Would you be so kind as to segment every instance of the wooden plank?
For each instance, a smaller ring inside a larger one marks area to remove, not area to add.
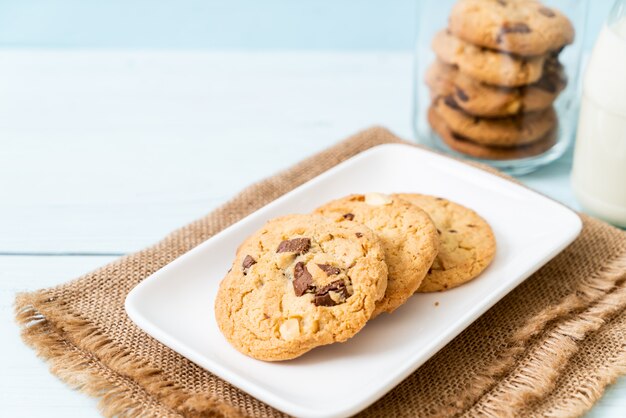
[[[0,248],[0,252],[97,252],[120,253],[133,251],[159,239],[169,231],[204,214],[248,184],[273,173],[373,123],[389,126],[405,137],[410,136],[411,56],[405,53],[265,53],[0,51],[0,115]]]
[[[113,257],[5,257],[0,257],[0,321],[3,339],[0,348],[0,417],[66,417],[70,416],[91,417],[100,416],[96,408],[96,400],[69,389],[65,384],[49,373],[47,365],[34,354],[19,338],[19,330],[13,319],[13,303],[16,292],[52,286],[68,280],[111,261]]]

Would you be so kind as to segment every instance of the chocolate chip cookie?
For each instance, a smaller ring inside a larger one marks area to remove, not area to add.
[[[535,112],[550,107],[566,84],[563,68],[555,59],[546,60],[542,78],[531,85],[514,88],[509,88],[491,85],[476,80],[460,72],[456,66],[448,65],[437,59],[426,71],[426,82],[430,89],[432,98],[451,95],[460,108],[471,115],[487,117],[501,117],[515,115],[526,112]]]
[[[557,51],[574,40],[574,29],[572,24],[566,16],[558,10],[544,6],[541,2],[533,0],[459,0],[453,8],[449,20],[449,29],[456,36],[470,43],[489,48],[525,56],[533,56],[542,55],[552,51]]]
[[[478,144],[505,147],[510,147],[532,143],[540,139],[556,126],[557,117],[553,107],[542,111],[501,118],[483,118],[470,115],[464,112],[454,97],[450,95],[436,99],[433,105],[435,110],[452,131],[472,140]]]
[[[434,196],[418,194],[396,194],[395,197],[405,200],[419,207],[428,213],[437,228],[440,245],[438,254],[417,292],[427,292],[440,291],[456,287],[476,277],[490,264],[494,257],[496,249],[495,237],[489,224],[473,210],[446,199]]]
[[[532,157],[543,153],[555,145],[557,136],[557,129],[555,128],[549,131],[545,136],[534,142],[524,145],[512,147],[500,147],[483,145],[452,131],[445,123],[435,110],[431,107],[428,112],[428,121],[433,129],[447,146],[456,151],[474,157],[489,160],[508,160]]]
[[[436,256],[438,245],[438,240],[435,226],[427,214],[417,207],[397,198],[377,193],[352,195],[328,203],[318,208],[315,212],[333,219],[339,224],[348,224],[361,223],[373,230],[380,237],[385,253],[385,258],[389,271],[388,283],[384,298],[377,303],[374,316],[383,312],[392,312],[406,301],[418,288]]]
[[[435,35],[432,46],[438,58],[447,64],[457,66],[460,71],[477,80],[490,84],[509,87],[517,87],[537,82],[542,76],[545,61],[549,55],[542,55],[530,57],[520,57],[476,46],[458,38],[443,29]]]
[[[370,318],[378,301],[384,296],[387,283],[387,270],[383,248],[377,236],[366,226],[353,222],[338,223],[318,215],[290,215],[270,221],[242,244],[237,253],[231,269],[220,284],[215,303],[215,314],[219,328],[230,343],[242,353],[260,360],[273,361],[295,358],[318,346],[347,340],[358,332]]]

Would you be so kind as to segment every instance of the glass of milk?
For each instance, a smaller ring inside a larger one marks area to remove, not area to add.
[[[616,0],[609,18],[602,30],[596,43],[585,75],[575,150],[572,178],[572,185],[575,195],[585,210],[618,226],[626,227],[626,0]]]

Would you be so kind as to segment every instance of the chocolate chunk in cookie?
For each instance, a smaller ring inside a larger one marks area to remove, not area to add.
[[[281,242],[278,247],[276,251],[277,253],[292,252],[299,254],[303,254],[307,252],[311,246],[311,242],[309,238],[294,238],[296,239],[286,240]]]
[[[312,276],[307,269],[303,262],[297,262],[294,268],[294,275],[293,286],[296,296],[301,296],[307,292],[315,291],[315,285],[314,287]]]
[[[319,289],[315,294],[314,302],[313,303],[317,306],[335,306],[339,304],[344,303],[350,295],[347,288],[345,283],[341,280],[337,280]]]
[[[505,22],[501,28],[499,34],[496,38],[496,42],[499,44],[503,42],[503,36],[509,34],[515,33],[520,34],[525,34],[533,32],[528,25],[522,22]]]
[[[328,275],[326,276],[336,275],[340,274],[341,270],[340,268],[326,264],[317,264],[318,267]],[[359,234],[361,233],[357,233],[355,234]]]
[[[252,265],[256,264],[256,260],[252,257],[250,255],[246,255],[246,256],[242,262],[242,266],[244,273],[245,275],[247,271]]]
[[[458,97],[461,101],[466,102],[469,100],[469,97],[465,91],[461,88],[457,86],[455,86],[455,89],[456,97]]]
[[[556,17],[556,13],[551,9],[546,7],[539,7],[538,12],[544,16],[551,18]]]

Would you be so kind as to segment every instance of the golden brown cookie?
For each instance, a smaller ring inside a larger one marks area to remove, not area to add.
[[[451,131],[435,110],[431,107],[428,112],[428,119],[430,124],[433,129],[447,146],[456,151],[472,157],[490,160],[508,160],[524,158],[535,156],[545,152],[555,145],[557,136],[557,128],[550,131],[542,138],[535,142],[526,145],[507,148],[482,145]]]
[[[568,18],[558,10],[544,6],[541,2],[533,0],[459,0],[452,9],[449,20],[449,28],[452,33],[470,43],[489,48],[526,56],[535,56],[558,50],[564,46],[573,42],[574,36],[574,28]]]
[[[391,313],[408,299],[417,290],[437,254],[438,240],[435,226],[427,214],[422,210],[404,201],[382,194],[372,193],[351,195],[328,203],[318,208],[315,212],[328,217],[341,224],[361,223],[372,229],[380,237],[385,253],[385,258],[389,271],[388,285],[384,298],[378,302],[373,316],[385,312]]]
[[[456,287],[478,276],[490,263],[494,257],[496,249],[495,237],[488,223],[474,211],[461,205],[446,199],[429,195],[415,194],[396,194],[395,197],[405,200],[419,207],[428,213],[438,230],[440,245],[438,255],[417,292],[427,292],[440,291]]]
[[[318,215],[291,215],[272,220],[246,240],[239,249],[231,269],[220,284],[215,303],[215,313],[218,326],[231,345],[244,354],[261,360],[272,361],[291,359],[299,356],[315,347],[347,340],[358,332],[370,318],[378,301],[384,296],[387,280],[387,267],[384,260],[384,251],[378,237],[364,225],[351,222],[338,223]]]
[[[432,46],[438,58],[447,64],[457,66],[460,71],[477,80],[493,85],[515,87],[535,83],[542,77],[544,63],[548,56],[542,55],[531,57],[519,57],[508,54],[482,48],[464,41],[444,30],[435,35]]]
[[[484,145],[504,147],[510,147],[532,143],[543,137],[557,125],[557,114],[552,107],[542,111],[517,115],[503,118],[485,118],[472,116],[464,112],[452,95],[435,99],[432,107],[451,130],[477,143]]]
[[[437,59],[427,70],[425,80],[430,89],[432,99],[441,96],[452,96],[460,108],[471,115],[487,117],[502,117],[543,110],[550,107],[566,84],[562,66],[554,59],[546,60],[542,78],[533,84],[516,88],[509,88],[485,84],[462,73],[454,66],[446,64]]]

